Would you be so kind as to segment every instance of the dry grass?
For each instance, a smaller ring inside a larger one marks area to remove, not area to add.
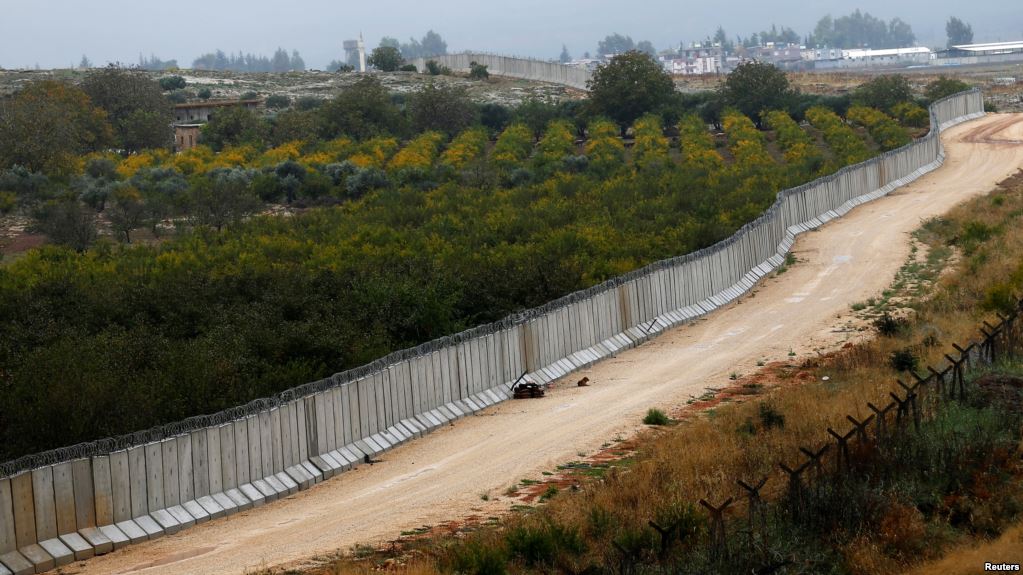
[[[984,573],[984,562],[997,563],[1018,563],[1023,561],[1023,522],[1007,530],[998,538],[992,541],[973,542],[955,549],[939,560],[921,565],[907,572],[907,575],[931,575],[935,574],[950,575],[968,575]]]

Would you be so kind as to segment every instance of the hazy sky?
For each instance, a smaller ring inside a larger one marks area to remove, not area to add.
[[[703,38],[723,24],[730,37],[769,28],[772,23],[789,26],[804,36],[824,14],[843,15],[858,7],[886,20],[898,16],[909,22],[923,45],[944,44],[944,22],[953,14],[973,24],[976,41],[1023,40],[1023,7],[1019,0],[864,0],[854,3],[832,0],[735,0],[713,1],[675,0],[615,1],[520,0],[509,2],[478,0],[391,0],[359,3],[342,0],[182,0],[157,2],[150,0],[0,0],[0,67],[67,67],[86,55],[97,65],[111,61],[136,62],[140,52],[188,65],[199,54],[219,49],[270,55],[278,46],[299,50],[310,68],[323,68],[332,59],[342,57],[341,42],[362,32],[369,47],[376,46],[381,36],[394,36],[404,41],[433,27],[446,39],[451,51],[471,49],[549,58],[557,57],[564,42],[575,57],[595,49],[598,40],[613,31],[652,41],[658,49]]]

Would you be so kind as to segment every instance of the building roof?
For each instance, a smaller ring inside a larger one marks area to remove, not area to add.
[[[908,55],[930,54],[931,50],[926,47],[911,47],[907,48],[887,49],[878,50],[862,49],[845,50],[843,53],[845,58],[850,59],[873,57],[878,57]]]
[[[969,44],[952,46],[954,49],[973,52],[1000,51],[1012,51],[1023,50],[1023,41],[1013,41],[1011,42],[983,43],[979,44]]]
[[[257,105],[261,103],[261,99],[250,99],[246,100],[221,100],[198,102],[193,102],[178,104],[175,105],[175,109],[194,109],[203,108],[226,107],[249,105]]]

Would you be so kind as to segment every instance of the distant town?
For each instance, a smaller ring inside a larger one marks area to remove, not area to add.
[[[1019,41],[954,45],[941,51],[925,47],[911,47],[884,49],[857,48],[849,49],[810,47],[796,43],[768,42],[752,47],[737,46],[731,47],[718,42],[696,42],[659,52],[656,58],[671,75],[683,75],[727,74],[743,62],[753,60],[770,63],[788,71],[817,71],[938,66],[962,66],[1023,61],[1023,40]],[[563,63],[591,70],[615,55],[603,54],[596,57],[574,59]]]

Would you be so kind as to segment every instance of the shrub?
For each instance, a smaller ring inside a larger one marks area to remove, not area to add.
[[[265,101],[266,107],[272,109],[285,109],[291,106],[291,100],[287,95],[275,94],[268,97]]]
[[[1013,289],[1011,285],[1004,283],[999,283],[987,289],[981,305],[984,310],[991,311],[996,311],[1005,314],[1010,314],[1016,309],[1019,300],[1015,297]]]
[[[504,575],[507,571],[507,558],[503,547],[484,543],[474,539],[457,546],[452,550],[446,562],[452,572],[470,575]]]
[[[358,169],[355,165],[347,161],[329,164],[323,168],[323,173],[332,179],[334,185],[340,185],[345,178],[350,175],[355,173]]]
[[[783,428],[785,424],[785,419],[784,415],[769,403],[765,402],[759,405],[758,411],[758,415],[760,422],[764,429]]]
[[[5,192],[0,192],[0,215],[5,215],[11,213],[14,209],[17,203],[17,196],[12,192],[3,191]]]
[[[873,325],[879,334],[886,337],[893,337],[897,335],[907,327],[908,323],[904,318],[897,318],[886,312],[881,316],[874,320]]]
[[[664,166],[668,161],[669,155],[669,142],[664,136],[660,118],[653,115],[646,115],[636,121],[634,126],[635,142],[633,149],[633,164],[640,170],[649,170]]]
[[[589,165],[589,158],[585,155],[566,155],[562,160],[562,166],[565,171],[573,173],[582,173],[586,171]]]
[[[924,94],[927,100],[932,102],[970,89],[971,86],[960,80],[947,77],[943,75],[931,82],[925,87]]]
[[[619,130],[617,125],[605,119],[598,119],[589,124],[588,131],[588,137],[585,148],[585,153],[599,176],[607,176],[621,168],[625,154],[625,148],[619,136]]]
[[[212,91],[208,88],[203,88],[197,92],[197,97],[203,100],[209,100],[212,96]]]
[[[460,132],[454,139],[443,153],[440,160],[441,164],[457,170],[464,170],[483,159],[486,151],[487,133],[480,127]]]
[[[186,80],[181,76],[176,75],[172,76],[164,77],[158,80],[161,89],[165,91],[171,91],[184,89],[187,84]]]
[[[821,107],[814,107],[806,111],[806,116],[812,125],[823,133],[826,142],[831,149],[835,156],[835,162],[827,167],[827,171],[832,171],[843,165],[854,164],[868,159],[871,155],[870,151],[858,135],[831,110]]]
[[[346,179],[346,189],[350,197],[355,198],[361,197],[371,190],[387,187],[390,183],[385,173],[379,169],[370,167],[368,168],[359,168],[350,176]]]
[[[647,425],[660,426],[668,425],[671,421],[664,412],[655,408],[650,408],[643,419],[643,423]]]
[[[889,364],[894,370],[911,372],[917,369],[919,360],[914,351],[908,348],[893,351],[889,359]]]
[[[577,528],[564,526],[552,521],[548,521],[543,524],[536,526],[529,526],[523,525],[512,528],[506,535],[506,540],[510,553],[521,560],[529,566],[551,566],[560,554],[579,556],[586,550],[586,545]]]
[[[854,101],[865,106],[885,111],[891,111],[898,103],[913,101],[912,89],[906,77],[897,74],[895,75],[884,75],[878,76],[859,86],[854,93]]]
[[[405,64],[399,67],[399,71],[406,72],[412,72],[414,73],[418,72],[418,68],[413,64]]]
[[[892,114],[905,126],[921,128],[929,126],[929,115],[928,111],[914,102],[902,102],[893,107]]]
[[[469,78],[475,80],[485,80],[489,78],[488,66],[472,61],[470,64]]]
[[[533,148],[533,133],[523,124],[513,124],[504,130],[495,143],[491,160],[499,170],[510,171],[521,166],[529,156]]]
[[[895,149],[909,143],[911,139],[908,133],[892,119],[881,111],[863,106],[852,106],[847,113],[847,117],[851,122],[866,127],[872,137],[882,150],[887,151]]]
[[[452,72],[450,68],[446,66],[440,64],[434,60],[428,60],[425,65],[427,73],[432,76],[443,75],[451,75]]]
[[[507,177],[508,186],[515,187],[527,185],[533,181],[534,177],[533,173],[529,169],[522,167],[512,170]]]

